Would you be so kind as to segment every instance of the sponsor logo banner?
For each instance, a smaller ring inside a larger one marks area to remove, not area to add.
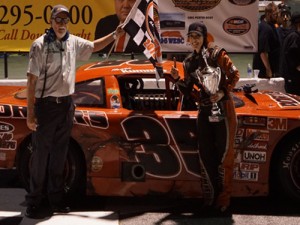
[[[188,27],[192,22],[201,21],[207,25],[209,34],[209,40],[214,41],[217,45],[225,47],[228,52],[257,52],[258,18],[258,0],[221,1],[219,0],[212,1],[200,0],[165,0],[158,1],[161,30],[161,44],[163,52],[187,52],[191,51],[186,39]],[[32,41],[42,35],[49,26],[50,15],[52,7],[57,4],[64,4],[70,9],[71,19],[69,26],[69,30],[73,34],[89,40],[94,40],[96,26],[99,20],[107,16],[115,14],[114,1],[96,0],[79,1],[55,0],[50,2],[33,0],[24,1],[18,0],[14,1],[2,0],[0,6],[0,41],[1,39],[0,51],[29,51]]]
[[[194,22],[202,22],[206,24],[209,34],[209,40],[214,41],[217,45],[225,47],[228,52],[257,52],[258,21],[259,17],[258,0],[238,0],[224,1],[216,0],[212,1],[200,0],[164,0],[159,2],[160,12],[164,14],[161,17],[161,43],[164,52],[182,52],[191,51],[190,47],[186,41],[188,26]],[[184,36],[185,42],[180,38]]]

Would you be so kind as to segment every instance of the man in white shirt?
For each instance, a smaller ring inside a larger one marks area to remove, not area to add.
[[[53,212],[69,212],[70,208],[65,203],[63,199],[64,189],[64,179],[63,172],[68,149],[69,140],[72,127],[75,108],[71,96],[74,91],[76,67],[76,60],[86,60],[91,56],[92,52],[98,51],[114,41],[116,37],[124,34],[124,31],[119,27],[113,32],[103,37],[92,42],[73,35],[68,32],[69,12],[68,8],[63,5],[57,5],[52,8],[50,20],[51,28],[43,35],[34,41],[31,47],[29,55],[30,58],[27,73],[27,125],[29,129],[33,131],[32,137],[33,151],[30,174],[30,192],[26,195],[27,209],[25,215],[31,218],[35,218],[39,216],[41,203],[46,198],[49,202]]]

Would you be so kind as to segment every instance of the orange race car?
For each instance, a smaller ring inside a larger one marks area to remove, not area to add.
[[[174,84],[169,72],[173,62],[168,60],[163,63],[164,77],[156,81],[152,64],[144,60],[115,60],[88,64],[80,67],[77,71],[76,90],[73,97],[76,104],[74,124],[65,171],[66,190],[73,193],[85,192],[105,196],[128,196],[159,195],[190,197],[201,197],[200,173],[196,141],[196,124],[197,110],[192,111],[182,108],[182,97]],[[236,89],[234,96],[238,118],[238,129],[235,141],[235,159],[233,196],[266,196],[273,190],[281,191],[294,199],[300,200],[300,97],[272,91],[253,91],[252,85],[245,85]],[[30,130],[26,127],[26,89],[22,86],[1,86],[0,101],[0,168],[10,169],[16,167],[26,188],[28,188],[30,160],[32,150]],[[178,62],[177,66],[183,75],[182,64]]]

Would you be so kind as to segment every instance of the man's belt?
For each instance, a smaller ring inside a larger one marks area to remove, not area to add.
[[[36,102],[53,102],[58,104],[62,103],[69,102],[71,98],[71,96],[64,96],[58,97],[50,96],[46,96],[48,97],[40,98],[36,98]]]

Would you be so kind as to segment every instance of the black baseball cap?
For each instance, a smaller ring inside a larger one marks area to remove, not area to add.
[[[63,5],[55,5],[52,10],[51,13],[51,18],[55,18],[58,14],[63,12],[67,14],[68,18],[69,16],[69,11],[67,7]]]
[[[199,22],[195,22],[189,25],[187,36],[188,34],[188,36],[192,33],[197,33],[198,35],[205,36],[207,32],[207,28],[206,27],[203,23]]]
[[[291,7],[286,4],[282,3],[278,5],[278,10],[279,8],[280,13],[285,14],[287,14],[291,16],[291,10],[290,12],[291,8]]]

